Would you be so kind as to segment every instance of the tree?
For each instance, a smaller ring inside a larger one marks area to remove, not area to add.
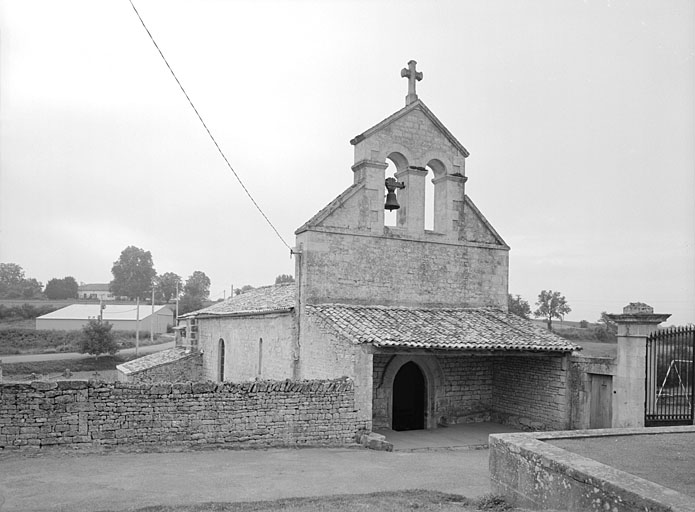
[[[184,286],[184,293],[179,303],[179,313],[183,314],[203,308],[203,303],[209,296],[210,280],[203,271],[195,271],[187,280]]]
[[[0,298],[13,299],[21,298],[28,299],[41,296],[43,285],[34,278],[25,278],[25,274],[23,269],[20,265],[13,263],[0,263]]]
[[[275,284],[294,283],[294,280],[295,281],[293,276],[288,274],[279,274],[275,279]]]
[[[152,282],[156,275],[156,271],[153,267],[152,257],[150,252],[133,246],[130,246],[123,250],[118,260],[113,264],[112,271],[114,278],[110,284],[110,291],[116,296],[124,296],[131,300],[136,299],[142,299],[150,293],[152,288]]]
[[[531,309],[529,303],[523,299],[518,295],[515,297],[508,293],[508,312],[528,320],[531,313]]]
[[[177,298],[177,294],[180,295],[183,288],[182,284],[182,280],[180,276],[171,272],[166,272],[156,278],[155,291],[155,299],[167,303],[173,298]]]
[[[547,322],[548,330],[552,330],[552,319],[555,318],[562,320],[567,313],[571,312],[571,308],[567,303],[566,298],[557,292],[542,290],[535,305],[539,307],[533,313],[535,317],[543,317]]]
[[[13,263],[0,263],[0,285],[7,286],[17,285],[24,280],[24,271],[20,265]]]
[[[20,286],[20,296],[25,299],[40,298],[42,297],[42,293],[43,285],[38,281],[34,278],[28,278],[23,281]]]
[[[595,334],[597,339],[601,341],[612,342],[616,341],[617,333],[618,330],[617,325],[614,321],[609,318],[607,312],[603,311],[599,320],[598,321],[599,325],[596,329]]]
[[[238,296],[239,295],[247,292],[254,289],[254,287],[250,285],[245,285],[240,288],[235,288],[234,290],[234,294]]]
[[[184,286],[184,295],[187,295],[205,300],[209,297],[210,280],[203,271],[194,271],[192,275],[187,280]]]
[[[193,311],[196,311],[203,308],[203,301],[201,298],[188,295],[184,294],[181,298],[179,302],[179,315],[183,315]]]
[[[78,284],[74,277],[68,276],[61,279],[55,278],[48,281],[44,292],[47,298],[52,300],[69,299],[77,298],[78,294]]]
[[[104,322],[94,319],[90,319],[88,323],[82,328],[82,333],[79,342],[79,352],[86,353],[96,356],[105,353],[113,355],[119,350],[114,335],[111,331],[113,325],[108,322]]]

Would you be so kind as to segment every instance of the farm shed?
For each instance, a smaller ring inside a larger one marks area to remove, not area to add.
[[[74,304],[36,318],[36,329],[49,330],[79,330],[91,319],[99,319],[100,309],[100,304]],[[113,324],[113,331],[136,331],[137,306],[132,304],[109,304],[103,306],[102,319]],[[174,313],[167,305],[154,305],[154,315],[152,305],[141,305],[139,314],[140,322],[140,330],[149,331],[152,322],[155,333],[165,333],[168,326],[174,323]]]

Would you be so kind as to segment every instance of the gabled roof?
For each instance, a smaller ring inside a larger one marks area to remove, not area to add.
[[[349,187],[327,205],[316,213],[315,215],[295,231],[295,235],[305,231],[310,227],[313,227],[318,225],[343,204],[359,190],[364,187],[364,183],[356,183]]]
[[[173,348],[157,352],[117,365],[116,369],[127,375],[136,373],[163,365],[172,363],[196,354],[189,351],[182,347],[175,347]]]
[[[201,317],[215,317],[291,311],[295,307],[296,293],[296,287],[295,283],[282,284],[259,287],[217,303],[209,307],[180,316],[180,318]]]
[[[100,304],[74,304],[55,311],[38,317],[37,319],[48,320],[86,320],[92,318],[98,318],[100,313]],[[102,313],[102,319],[105,321],[117,321],[130,320],[135,321],[137,317],[137,306],[132,304],[105,304]],[[139,317],[141,321],[152,314],[152,305],[141,305]],[[173,314],[167,305],[155,305],[154,308],[155,315],[165,309],[169,313]]]
[[[462,153],[464,157],[468,157],[469,153],[466,149],[453,135],[444,125],[429,109],[420,99],[406,106],[402,109],[396,112],[376,125],[370,128],[361,134],[353,138],[350,142],[354,146],[374,133],[380,130],[416,109],[421,110],[425,115],[439,130],[449,141],[452,145]]]
[[[367,343],[380,348],[436,349],[440,350],[568,352],[582,348],[515,315],[491,308],[417,308],[331,304],[305,306],[309,315],[340,336],[355,344]]]

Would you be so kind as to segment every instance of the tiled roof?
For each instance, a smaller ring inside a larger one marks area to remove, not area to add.
[[[450,308],[442,309],[325,304],[306,306],[309,315],[320,320],[324,325],[355,344],[368,343],[380,348],[398,348],[491,351],[555,351],[568,352],[582,348],[517,316],[493,308],[463,309]]]
[[[181,318],[204,316],[220,316],[261,313],[276,311],[290,311],[295,307],[296,285],[292,283],[258,287],[203,309],[182,315]]]
[[[116,366],[117,369],[127,375],[139,372],[166,364],[172,363],[191,355],[191,352],[182,347],[173,348],[150,354],[121,364]]]

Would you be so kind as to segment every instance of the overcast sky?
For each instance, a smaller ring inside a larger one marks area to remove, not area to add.
[[[134,0],[136,7],[239,176],[290,246],[296,229],[352,183],[353,153],[349,140],[404,106],[407,84],[399,72],[413,58],[424,75],[417,94],[471,153],[466,166],[468,194],[510,246],[510,291],[534,303],[541,289],[561,290],[572,307],[571,320],[596,320],[602,311],[617,312],[630,301],[645,301],[677,323],[695,322],[695,1],[550,0],[444,1],[175,1]],[[125,247],[132,244],[152,252],[156,270],[187,276],[199,269],[212,279],[212,298],[221,298],[233,286],[271,284],[280,273],[295,273],[289,252],[253,206],[207,136],[126,0],[94,1],[3,0],[0,5],[0,262],[15,262],[40,281],[70,275],[85,283],[111,281],[111,266]]]

